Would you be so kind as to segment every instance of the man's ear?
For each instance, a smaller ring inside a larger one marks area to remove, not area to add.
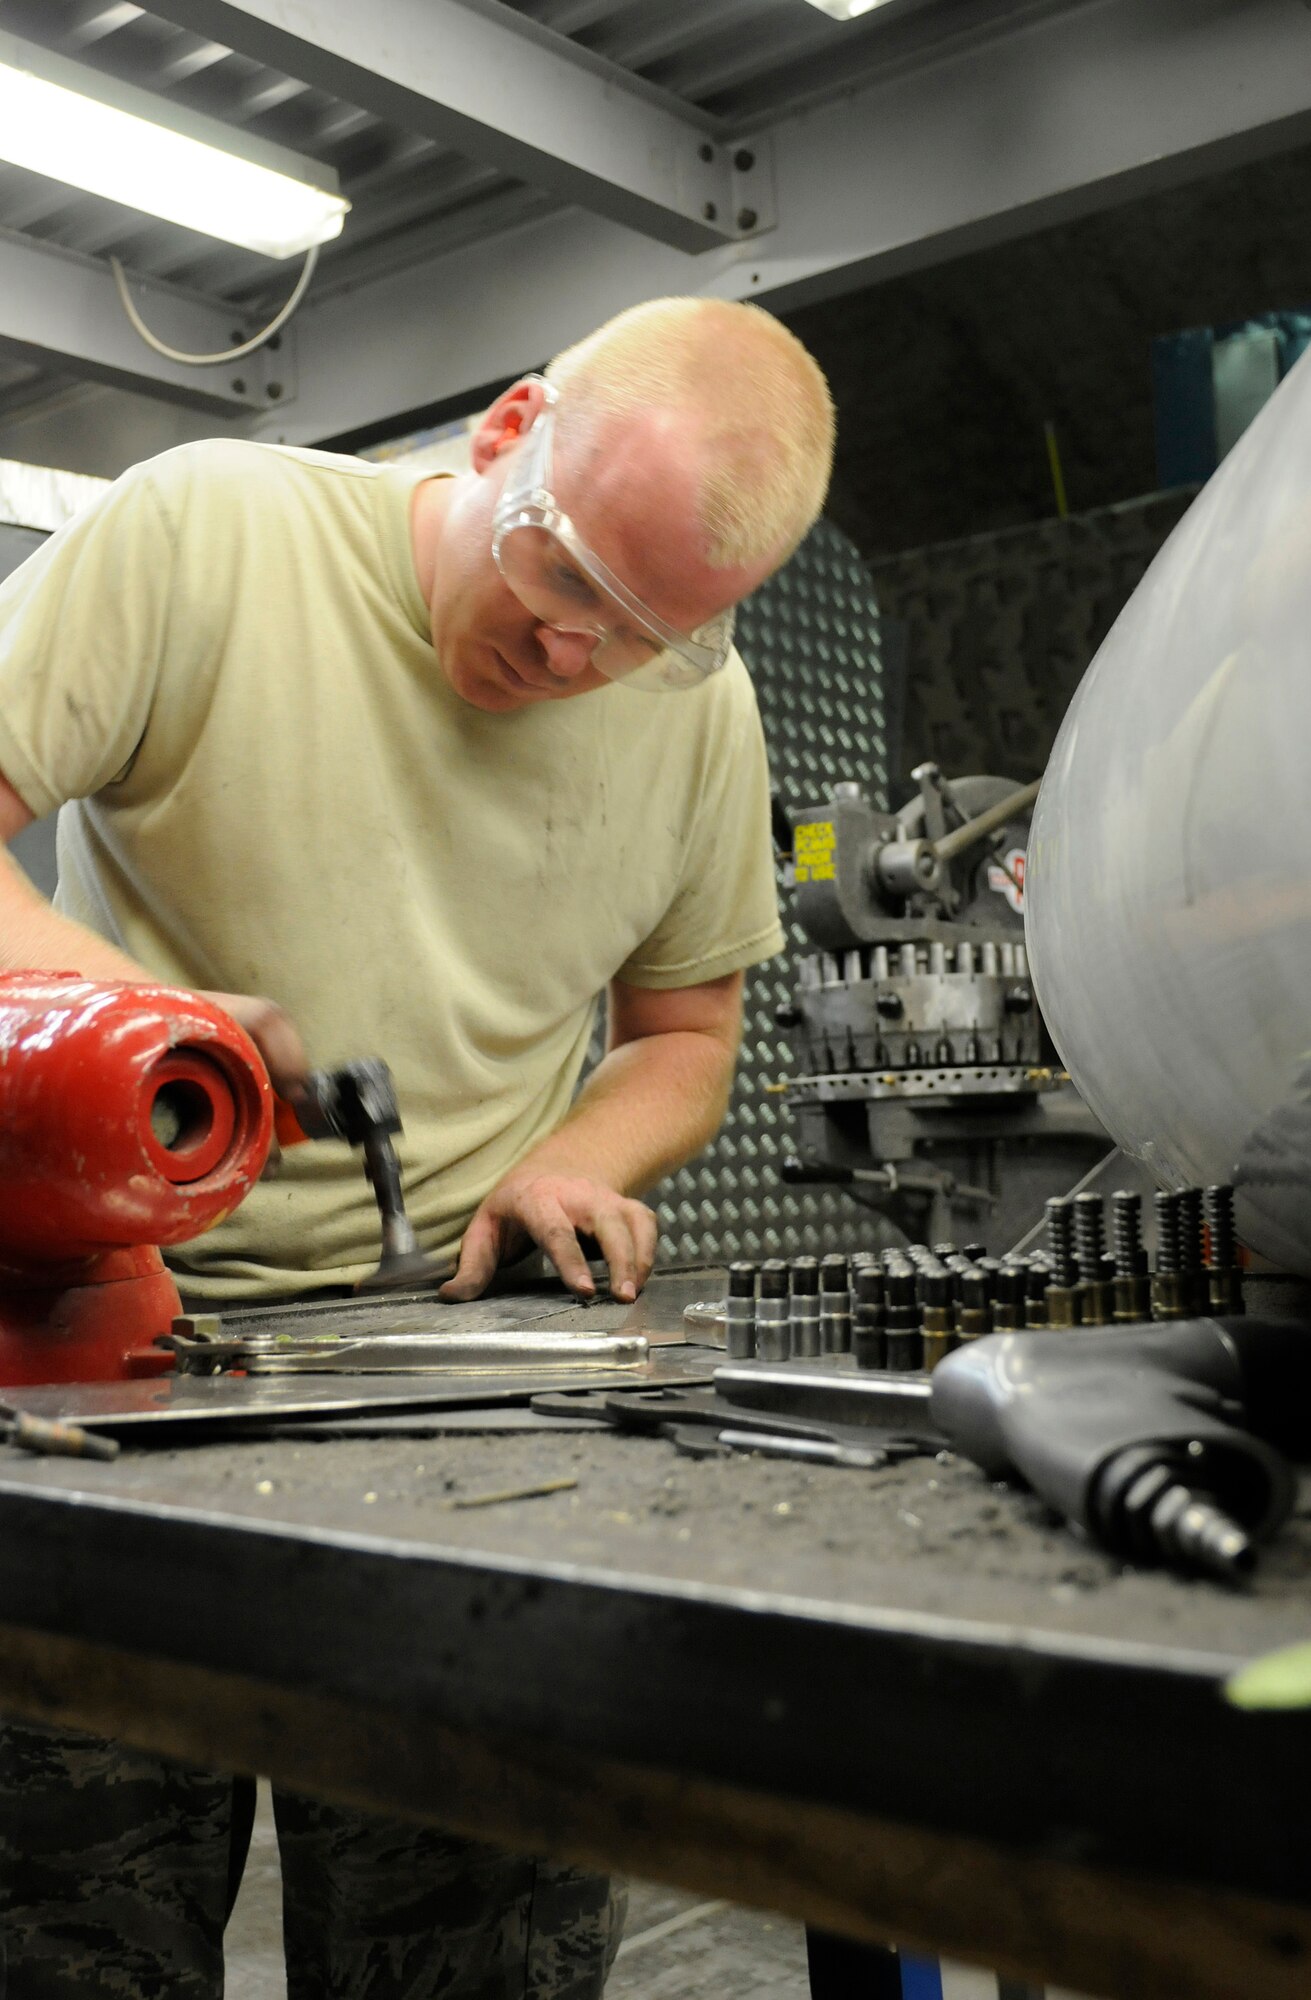
[[[480,474],[491,468],[501,453],[514,446],[537,418],[545,402],[545,395],[540,381],[525,378],[504,391],[483,415],[473,435],[471,446],[471,465]]]

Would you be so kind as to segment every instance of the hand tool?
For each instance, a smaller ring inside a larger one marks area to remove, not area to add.
[[[778,1444],[817,1443],[843,1452],[879,1452],[887,1464],[939,1448],[941,1440],[892,1428],[904,1422],[906,1410],[893,1399],[882,1420],[853,1421],[843,1408],[796,1412],[786,1407],[755,1405],[735,1389],[744,1376],[749,1376],[748,1393],[757,1386],[759,1370],[716,1370],[714,1391],[681,1385],[659,1388],[534,1396],[531,1407],[540,1414],[595,1421],[598,1416],[619,1429],[667,1436],[683,1450],[694,1444],[698,1434],[722,1442],[722,1431]],[[800,1379],[781,1367],[777,1373],[790,1381]],[[826,1386],[833,1378],[820,1374],[817,1378]],[[727,1448],[750,1449],[754,1446],[735,1443]],[[924,1410],[924,1396],[919,1397],[914,1408]],[[860,1405],[861,1415],[868,1419],[868,1409]]]
[[[767,1456],[862,1470],[882,1469],[894,1461],[891,1453],[885,1448],[866,1445],[843,1445],[834,1440],[795,1437],[725,1428],[717,1434],[717,1443],[725,1449]]]
[[[336,1138],[362,1150],[365,1172],[377,1203],[382,1229],[382,1255],[377,1269],[354,1286],[360,1295],[440,1285],[453,1274],[454,1266],[442,1266],[422,1252],[406,1212],[399,1159],[392,1139],[403,1130],[393,1079],[388,1065],[378,1057],[353,1061],[336,1069],[314,1071],[289,1101],[299,1133],[292,1129],[284,1113],[279,1125],[279,1136],[292,1143],[298,1135],[310,1139]]]
[[[992,1335],[947,1358],[933,1375],[932,1419],[953,1444],[992,1476],[1017,1475],[1051,1506],[1117,1555],[1236,1580],[1254,1568],[1257,1547],[1290,1513],[1297,1489],[1284,1452],[1311,1450],[1311,1328],[1296,1321],[1203,1318],[1098,1330],[1085,1338],[1061,1332]]]
[[[119,1455],[120,1447],[116,1440],[96,1435],[77,1425],[39,1417],[7,1403],[0,1403],[0,1432],[7,1442],[34,1455],[69,1456],[111,1461]]]

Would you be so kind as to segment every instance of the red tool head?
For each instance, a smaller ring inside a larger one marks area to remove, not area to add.
[[[0,975],[0,1381],[92,1379],[129,1372],[123,1355],[166,1329],[179,1304],[154,1246],[193,1238],[235,1209],[257,1179],[269,1150],[273,1095],[255,1045],[229,1016],[196,994],[163,986],[122,984],[45,974]],[[95,1321],[94,1353],[81,1321]],[[134,1294],[150,1279],[150,1306]]]

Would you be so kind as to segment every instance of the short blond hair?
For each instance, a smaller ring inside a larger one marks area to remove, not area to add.
[[[773,558],[779,563],[796,548],[822,510],[831,471],[836,420],[825,375],[800,341],[774,317],[757,306],[712,298],[674,297],[645,302],[624,311],[552,361],[545,372],[560,392],[560,425],[567,430],[572,416],[596,419],[660,410],[685,411],[701,424],[707,468],[702,487],[701,516],[711,566],[727,568]]]

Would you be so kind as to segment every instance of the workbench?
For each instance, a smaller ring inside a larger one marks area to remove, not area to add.
[[[211,1767],[253,1771],[321,1796],[777,1909],[835,1930],[923,1947],[1118,2000],[1288,2000],[1311,1991],[1311,1713],[1244,1713],[1223,1700],[1223,1680],[1240,1662],[1311,1635],[1311,1493],[1243,1592],[1124,1568],[1053,1523],[1028,1495],[992,1486],[964,1461],[921,1458],[871,1473],[748,1457],[692,1461],[661,1440],[582,1429],[531,1429],[502,1412],[478,1430],[280,1435],[128,1450],[113,1464],[0,1456],[0,1705],[12,1713],[102,1732]],[[619,1308],[552,1318],[593,1332],[620,1323]],[[474,1507],[455,1504],[562,1481],[553,1492]],[[513,1296],[495,1309],[516,1324]]]

